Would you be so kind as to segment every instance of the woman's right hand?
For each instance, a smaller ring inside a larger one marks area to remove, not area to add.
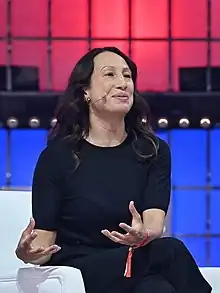
[[[15,251],[17,257],[26,263],[29,263],[41,264],[47,261],[51,256],[53,254],[57,252],[61,249],[58,245],[52,245],[48,247],[45,248],[45,247],[33,245],[33,243],[37,236],[37,232],[33,230],[35,226],[35,221],[32,217],[27,227],[23,232],[20,239],[17,247]],[[42,259],[45,261],[40,261]],[[38,262],[39,259],[39,263]]]

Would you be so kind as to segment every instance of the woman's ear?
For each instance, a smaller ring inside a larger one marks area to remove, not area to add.
[[[89,89],[88,88],[84,88],[82,89],[84,93],[84,96],[89,96]]]
[[[85,102],[89,104],[91,100],[90,96],[89,98],[89,94],[88,90],[84,90],[84,96]]]

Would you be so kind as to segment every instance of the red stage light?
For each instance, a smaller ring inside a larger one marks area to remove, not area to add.
[[[168,37],[168,1],[160,0],[154,1],[156,0],[132,0],[132,37],[137,38],[164,38]]]
[[[7,1],[2,0],[1,2],[0,0],[0,36],[4,36],[6,35],[6,31],[7,15]]]
[[[12,11],[11,9],[12,16],[11,14],[12,24],[12,34],[15,36],[47,36],[47,15],[48,14],[47,7],[47,1],[31,0],[32,1],[22,0],[12,0],[11,3]]]
[[[64,36],[71,37],[88,37],[88,9],[87,0],[61,0],[63,1],[57,0],[52,0],[52,34],[54,37],[59,36],[66,37]]]
[[[202,37],[206,37],[207,33],[207,0],[172,0],[172,33],[173,37],[183,38]]]
[[[53,42],[52,51],[52,86],[54,90],[64,90],[67,84],[68,80],[69,77],[72,70],[79,58],[80,58],[86,53],[88,49],[88,45],[87,41],[55,41]]]
[[[4,41],[0,41],[0,65],[5,65],[6,63],[6,42]]]
[[[137,63],[139,76],[138,79],[138,86],[139,90],[162,91],[167,90],[168,84],[168,43],[163,41],[148,42],[146,41],[133,41],[132,46],[132,55],[135,62]]]
[[[212,37],[219,38],[220,38],[220,1],[218,0],[212,0],[211,3],[211,17],[212,17],[211,21],[211,25],[212,31],[211,30],[212,36]]]
[[[220,43],[215,43],[214,41],[211,45],[211,53],[212,51],[211,58],[211,65],[214,66],[220,66]]]
[[[128,28],[128,0],[113,0],[109,1],[97,0],[92,0],[92,37],[99,38],[97,37],[114,38],[128,38],[129,29]]]

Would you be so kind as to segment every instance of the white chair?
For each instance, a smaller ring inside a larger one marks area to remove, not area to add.
[[[220,267],[203,267],[199,269],[205,278],[209,283],[212,287],[213,288],[212,293],[220,293]]]
[[[27,226],[31,213],[31,192],[11,191],[0,191],[0,235],[1,239],[0,254],[0,293],[79,293],[85,293],[85,291],[82,276],[80,271],[74,268],[68,267],[42,267],[30,265],[26,265],[17,258],[14,252],[22,230]]]
[[[0,191],[0,233],[1,238],[0,257],[0,293],[62,293],[85,293],[83,281],[80,270],[69,267],[41,267],[29,265],[26,265],[16,257],[14,251],[22,230],[27,226],[31,213],[31,192],[13,191]],[[220,268],[201,268],[201,272],[213,288],[212,293],[220,293]]]
[[[0,293],[64,293],[85,293],[84,286],[81,275],[80,271],[76,269],[69,267],[30,267],[26,268],[21,268],[11,273],[5,273],[4,275],[0,275]]]

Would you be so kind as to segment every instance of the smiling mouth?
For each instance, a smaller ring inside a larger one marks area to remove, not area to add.
[[[115,95],[112,97],[122,100],[128,100],[129,98],[129,96],[125,95]]]

